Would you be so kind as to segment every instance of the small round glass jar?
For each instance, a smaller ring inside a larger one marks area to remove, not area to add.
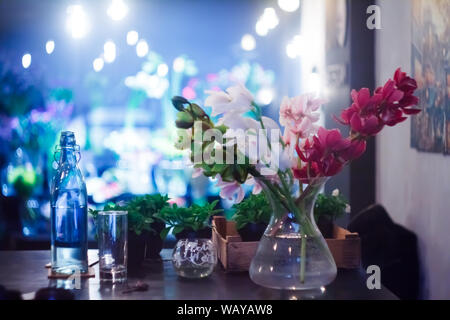
[[[173,265],[177,274],[182,277],[195,279],[198,278],[203,278],[209,276],[213,271],[217,263],[217,256],[216,249],[213,243],[210,239],[180,239],[177,243],[173,251],[172,259]]]

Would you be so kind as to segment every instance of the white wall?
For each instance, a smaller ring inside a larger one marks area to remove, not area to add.
[[[418,237],[420,254],[424,279],[422,291],[423,298],[436,299],[450,299],[450,156],[445,156],[441,154],[422,153],[410,147],[410,122],[409,120],[393,128],[386,128],[376,139],[376,153],[377,201],[383,205],[396,222],[415,232]],[[376,75],[377,85],[384,83],[399,66],[410,74],[411,68],[411,0],[378,0],[381,10],[382,29],[376,31]]]

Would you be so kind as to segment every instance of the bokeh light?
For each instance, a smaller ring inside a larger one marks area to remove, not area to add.
[[[304,41],[303,37],[301,35],[297,35],[287,44],[286,49],[286,53],[289,58],[294,59],[301,56],[303,54],[304,50],[304,44],[303,46]]]
[[[115,43],[111,41],[107,41],[104,45],[104,61],[107,63],[111,63],[115,60],[116,56],[116,47]]]
[[[167,64],[163,64],[165,63],[158,65],[157,72],[158,76],[163,77],[165,77],[168,73],[169,70]]]
[[[22,64],[23,68],[27,69],[28,68],[30,67],[31,63],[31,54],[27,53],[23,55],[22,60]]]
[[[267,26],[269,29],[273,29],[278,25],[279,21],[278,17],[274,8],[270,7],[265,9],[262,18],[264,22]]]
[[[138,57],[142,57],[146,56],[149,50],[149,48],[148,43],[144,40],[139,40],[136,46],[136,53]]]
[[[300,0],[278,0],[278,4],[280,8],[284,11],[289,12],[293,12],[297,10],[299,8],[300,4]]]
[[[273,100],[274,96],[274,92],[273,89],[269,88],[263,88],[259,90],[256,96],[256,99],[258,103],[262,105],[266,105],[270,104]]]
[[[132,30],[127,33],[127,35],[126,40],[128,45],[132,46],[137,44],[136,43],[138,42],[139,36],[137,31],[133,30]]]
[[[128,11],[128,7],[124,2],[123,0],[112,0],[111,4],[110,5],[107,10],[107,13],[109,17],[113,20],[117,21],[121,20],[127,15]]]
[[[101,58],[96,58],[93,62],[93,67],[94,71],[98,72],[102,70],[104,66],[104,60]]]
[[[81,5],[72,5],[67,8],[67,13],[68,15],[66,25],[67,28],[73,38],[82,38],[86,35],[89,30],[90,26],[89,25],[89,21],[86,13]]]
[[[260,20],[258,20],[255,26],[255,30],[258,35],[261,36],[266,36],[268,34],[269,28],[265,25],[264,21]]]
[[[54,50],[55,46],[55,42],[52,40],[50,40],[46,42],[46,46],[45,46],[47,54],[52,54]]]
[[[241,45],[242,49],[246,51],[250,51],[254,50],[256,46],[256,42],[254,37],[250,34],[246,34],[242,37],[241,41]]]
[[[185,67],[185,59],[182,57],[178,57],[174,60],[173,65],[173,67],[174,71],[180,73],[184,71]]]

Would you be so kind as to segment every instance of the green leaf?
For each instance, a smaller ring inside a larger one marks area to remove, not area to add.
[[[220,209],[214,209],[218,201],[214,201],[213,203],[202,206],[194,204],[187,208],[179,207],[175,204],[171,207],[169,206],[162,209],[157,217],[163,220],[171,227],[173,227],[173,233],[176,234],[180,232],[185,229],[189,229],[198,230],[210,225],[209,224],[209,220],[212,215],[221,211]]]
[[[232,205],[235,212],[232,218],[236,223],[236,227],[238,230],[242,228],[249,223],[262,223],[267,224],[269,223],[272,211],[271,207],[263,193],[258,195],[252,195],[238,204]]]
[[[167,227],[163,229],[160,233],[161,240],[162,238],[164,241],[167,236],[171,228],[172,227]]]
[[[179,233],[184,230],[184,227],[181,225],[176,226],[174,227],[172,232],[174,235]]]
[[[156,234],[156,232],[152,227],[153,224],[157,218],[161,209],[170,205],[167,203],[168,197],[159,194],[140,196],[133,199],[126,203],[117,204],[111,203],[106,204],[103,210],[106,211],[128,211],[128,228],[130,232],[133,232],[138,235],[144,230],[150,231],[151,233]],[[98,215],[98,212],[94,210],[90,210],[90,212],[94,218]],[[97,223],[95,219],[93,223]]]
[[[236,181],[242,184],[247,180],[247,172],[244,166],[243,166],[236,164],[234,166],[233,164],[232,174],[233,176]]]
[[[215,163],[212,168],[212,171],[216,173],[220,173],[225,169],[226,165],[224,164]]]
[[[196,117],[202,118],[206,116],[206,114],[204,110],[199,106],[198,105],[193,103],[191,106],[193,112]]]
[[[330,220],[335,220],[344,214],[346,207],[348,203],[346,199],[341,195],[335,196],[328,196],[323,194],[319,194],[316,200],[314,210],[314,216],[317,223],[319,216],[327,216]]]
[[[233,170],[232,165],[226,165],[225,169],[222,171],[221,176],[223,181],[227,181],[231,182],[234,181],[233,172]]]

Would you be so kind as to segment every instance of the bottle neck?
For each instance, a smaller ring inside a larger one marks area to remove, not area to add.
[[[76,166],[77,164],[77,151],[72,147],[64,147],[62,146],[61,148],[60,165],[64,164],[72,166]]]

